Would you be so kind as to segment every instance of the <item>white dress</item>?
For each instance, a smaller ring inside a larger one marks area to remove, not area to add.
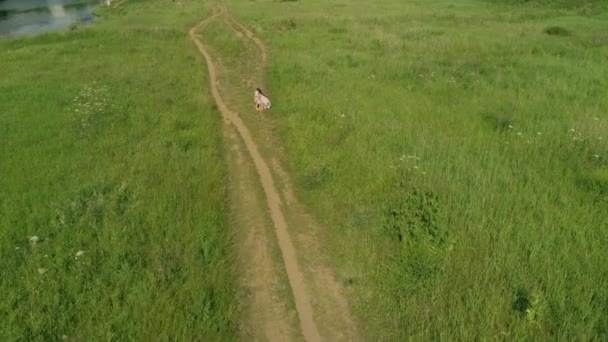
[[[254,94],[254,101],[256,105],[256,107],[260,107],[264,109],[268,109],[271,108],[271,103],[269,99],[264,95],[257,90],[256,90]]]

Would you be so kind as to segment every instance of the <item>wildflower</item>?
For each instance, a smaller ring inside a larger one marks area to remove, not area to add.
[[[418,166],[413,166],[414,169],[418,169]]]
[[[32,244],[36,244],[39,240],[39,239],[35,234],[33,237],[32,235],[29,239],[30,243]]]
[[[426,172],[424,171],[421,172],[423,173],[421,174],[426,175]]]
[[[572,132],[575,132],[575,129],[572,128],[568,131]]]
[[[599,118],[598,117],[594,117],[595,122],[596,121],[599,121]]]
[[[85,253],[84,251],[80,250],[75,254],[76,258],[83,256]]]
[[[21,248],[17,246],[16,248],[15,246],[15,250],[19,250]]]
[[[513,129],[513,126],[512,125],[508,125],[509,130],[510,129]]]
[[[522,133],[521,132],[517,132],[518,137],[519,136],[522,136]]]
[[[40,275],[41,273],[41,275],[46,273],[48,271],[44,268],[38,268],[38,270],[37,270]]]
[[[599,159],[600,156],[596,154],[593,156],[597,159]]]
[[[540,136],[543,134],[541,132],[537,132],[537,135]]]

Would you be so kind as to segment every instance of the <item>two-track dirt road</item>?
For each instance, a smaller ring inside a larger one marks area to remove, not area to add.
[[[343,287],[339,284],[327,258],[322,251],[321,228],[294,195],[289,175],[280,164],[284,156],[278,140],[273,133],[273,121],[265,114],[255,114],[252,98],[254,87],[263,85],[263,76],[268,54],[266,45],[248,29],[233,18],[221,2],[210,1],[211,15],[192,28],[188,34],[206,61],[211,93],[225,121],[224,131],[230,174],[230,183],[233,218],[240,258],[241,286],[244,290],[241,300],[245,311],[241,327],[242,339],[250,340],[288,341],[292,340],[321,341],[354,341],[358,337]],[[222,63],[222,52],[205,42],[204,28],[213,23],[219,24],[243,46],[237,78],[229,65]],[[248,125],[245,117],[256,120],[255,125]]]

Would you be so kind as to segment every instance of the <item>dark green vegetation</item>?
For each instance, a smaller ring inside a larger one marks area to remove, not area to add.
[[[539,1],[509,7],[508,1],[440,0],[411,1],[311,0],[291,2],[231,0],[231,9],[261,36],[272,49],[267,89],[274,106],[272,112],[279,122],[300,191],[328,229],[326,239],[334,248],[345,284],[355,292],[355,309],[375,340],[522,340],[587,340],[608,338],[608,155],[608,12],[591,0],[586,8]]]
[[[562,8],[586,12],[587,11],[597,9],[604,9],[608,8],[608,3],[604,0],[486,0],[486,1],[497,4],[515,5],[536,7],[537,9],[544,8],[558,9]]]
[[[227,214],[225,177],[219,116],[207,94],[204,66],[187,36],[188,29],[205,13],[203,2],[128,1],[118,7],[100,11],[101,19],[94,25],[63,34],[49,34],[31,38],[0,41],[0,267],[2,274],[0,281],[0,341],[73,340],[201,340],[232,340],[235,334],[232,270]]]

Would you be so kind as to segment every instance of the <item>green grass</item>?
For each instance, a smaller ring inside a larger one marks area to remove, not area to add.
[[[603,340],[608,338],[608,118],[608,44],[607,11],[599,0],[573,7],[574,1],[394,0],[302,0],[298,1],[230,0],[230,9],[271,46],[268,88],[299,191],[328,229],[325,237],[334,253],[343,283],[352,289],[354,309],[369,340]],[[58,340],[64,336],[77,340],[234,340],[237,323],[220,120],[207,91],[203,64],[185,33],[204,11],[203,2],[130,1],[119,8],[100,11],[101,19],[93,25],[66,33],[0,41],[0,292],[0,340]],[[207,31],[230,65],[239,60],[240,48],[220,34],[230,32],[217,25]]]
[[[354,309],[373,340],[594,340],[608,339],[608,189],[606,179],[608,167],[608,28],[605,24],[608,13],[599,6],[588,12],[569,6],[544,6],[542,1],[519,6],[473,0],[377,1],[306,0],[291,2],[231,0],[229,5],[234,14],[255,30],[270,47],[271,63],[268,73],[268,92],[273,102],[273,114],[278,121],[300,192],[328,229],[326,239],[332,247],[344,281],[354,292]]]
[[[236,331],[231,242],[227,213],[226,171],[224,162],[220,117],[208,94],[204,65],[186,34],[190,26],[206,13],[202,1],[175,2],[157,1],[128,1],[120,8],[100,10],[101,18],[95,24],[69,32],[0,41],[0,210],[0,293],[0,341],[82,340],[233,340]]]

